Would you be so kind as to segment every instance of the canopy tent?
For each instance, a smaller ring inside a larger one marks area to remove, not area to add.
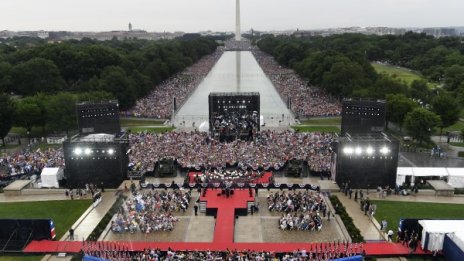
[[[447,168],[448,173],[449,175],[448,180],[448,184],[455,188],[464,188],[464,168]]]
[[[209,125],[208,121],[206,121],[202,122],[199,126],[199,131],[202,132],[209,132]]]
[[[52,187],[59,188],[59,185],[58,181],[62,179],[63,177],[63,170],[60,168],[43,168],[42,172],[41,173],[41,187]]]
[[[428,167],[397,167],[397,174],[396,185],[402,185],[406,179],[406,176],[419,177],[446,177],[448,180],[448,184],[455,188],[464,188],[464,168],[442,168],[436,167],[438,168]]]
[[[450,233],[454,233],[464,226],[464,220],[419,220],[419,224],[423,227],[422,234],[422,239],[421,244],[423,249],[431,251],[439,250],[443,250],[443,245],[444,239],[446,234]]]

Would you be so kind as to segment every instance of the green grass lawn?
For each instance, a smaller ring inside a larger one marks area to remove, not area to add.
[[[292,128],[298,131],[303,132],[333,132],[337,133],[341,131],[340,130],[338,127],[334,126],[292,126]]]
[[[443,129],[443,134],[446,134],[446,131],[459,131],[459,132],[463,130],[464,130],[464,122],[459,120],[456,123],[448,127]],[[438,128],[437,132],[439,135],[439,131],[440,131]]]
[[[50,218],[55,222],[56,238],[60,239],[91,204],[92,200],[62,200],[58,201],[48,201],[0,203],[0,218],[43,218],[45,219]]]
[[[5,261],[40,261],[45,256],[41,255],[4,255],[6,256],[0,255],[0,260]]]
[[[301,124],[306,125],[341,125],[341,117],[331,117],[329,118],[318,118],[301,121]]]
[[[460,204],[433,203],[415,202],[384,201],[379,201],[375,200],[374,203],[377,204],[377,210],[375,214],[375,217],[379,223],[384,219],[386,219],[388,223],[388,228],[396,232],[398,227],[399,221],[402,218],[425,218],[448,219],[464,219],[464,205]]]
[[[164,122],[164,120],[158,120],[152,119],[154,120],[146,119],[128,118],[121,118],[120,121],[120,123],[122,127],[137,126],[143,126],[158,125],[162,125]]]
[[[453,146],[462,147],[464,147],[464,142],[450,142],[449,144]]]
[[[175,128],[171,127],[166,127],[162,126],[164,127],[129,127],[128,130],[135,133],[147,131],[147,132],[160,133],[169,132],[173,130]]]
[[[392,77],[401,80],[399,81],[403,81],[410,86],[413,81],[416,80],[426,80],[425,78],[416,72],[409,70],[406,68],[400,68],[395,66],[387,65],[376,63],[371,63],[375,70],[379,73],[384,73]],[[437,84],[432,83],[428,82],[428,87],[433,88],[437,86]]]

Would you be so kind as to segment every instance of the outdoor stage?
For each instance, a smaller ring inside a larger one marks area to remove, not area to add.
[[[269,180],[272,176],[272,172],[268,172],[270,171],[263,173],[262,177],[259,178],[252,181],[251,183],[258,184],[269,183]],[[201,174],[201,172],[189,172],[188,175],[189,179],[189,183],[195,183],[195,176],[199,174]]]

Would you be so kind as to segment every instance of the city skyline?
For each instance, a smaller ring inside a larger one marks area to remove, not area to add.
[[[16,1],[3,1],[0,5],[1,14],[0,19],[0,30],[24,31],[31,30],[60,31],[100,31],[127,30],[130,21],[135,29],[142,29],[148,31],[175,31],[194,32],[210,30],[215,31],[234,31],[235,21],[235,0],[156,0],[152,1],[144,0],[129,1],[115,0],[109,5],[107,1],[75,0],[68,1],[48,0],[39,1],[23,0]],[[253,28],[257,30],[312,30],[316,29],[359,26],[364,27],[436,27],[463,26],[460,11],[464,9],[464,2],[457,0],[445,0],[441,1],[431,0],[331,0],[321,2],[310,0],[243,0],[241,4],[241,24],[244,31]]]

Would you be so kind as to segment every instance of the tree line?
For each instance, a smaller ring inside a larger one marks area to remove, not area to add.
[[[146,95],[158,84],[196,62],[204,56],[212,53],[217,47],[215,39],[209,37],[192,36],[171,40],[154,41],[131,39],[119,41],[115,39],[102,42],[89,39],[67,41],[56,43],[50,43],[34,38],[14,38],[0,41],[0,93],[8,93],[9,95],[2,95],[0,101],[0,107],[4,110],[0,114],[1,129],[0,138],[5,137],[11,127],[11,120],[5,119],[5,114],[14,115],[12,124],[23,127],[29,131],[34,126],[48,126],[55,131],[67,131],[75,128],[74,105],[76,101],[112,98],[118,99],[121,109],[125,110],[135,105],[136,100]],[[65,117],[69,124],[60,121],[60,117]],[[10,95],[21,98],[11,100]]]
[[[340,99],[346,97],[355,97],[381,99],[387,99],[387,120],[396,123],[401,127],[405,126],[420,143],[427,140],[435,127],[444,128],[454,124],[459,118],[460,104],[464,104],[464,46],[459,37],[450,37],[436,38],[422,34],[409,32],[403,35],[396,36],[392,35],[383,36],[356,34],[346,34],[323,37],[319,36],[305,37],[263,35],[257,42],[258,47],[275,58],[279,64],[293,69],[301,76],[309,80],[309,84],[320,87]],[[416,80],[409,85],[388,75],[377,73],[371,64],[375,60],[398,66],[402,66],[419,72],[428,80],[441,83],[442,88],[430,89],[425,80]],[[427,133],[418,133],[417,125],[420,121]]]

